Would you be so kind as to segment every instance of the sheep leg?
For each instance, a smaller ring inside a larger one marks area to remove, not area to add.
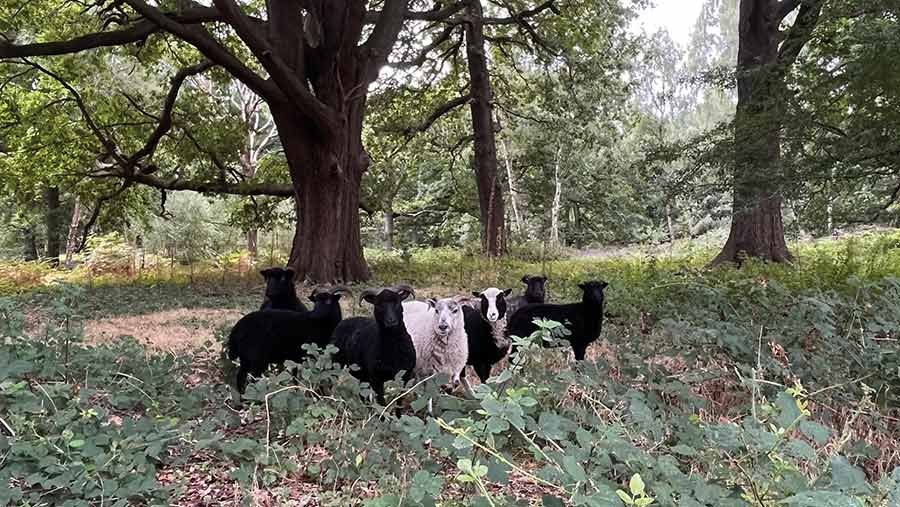
[[[474,398],[474,392],[465,374],[465,370],[464,370],[460,377],[460,381],[463,386],[466,396],[470,398]]]
[[[384,382],[372,382],[371,386],[376,395],[376,402],[385,407],[387,404],[384,394]]]
[[[572,347],[576,361],[581,361],[585,359],[587,344],[580,344],[572,343]]]
[[[242,363],[239,367],[236,378],[236,387],[239,393],[243,395],[245,391],[247,383],[248,369]]]
[[[486,383],[486,381],[490,378],[491,370],[491,363],[480,363],[472,366],[478,376],[482,383]]]

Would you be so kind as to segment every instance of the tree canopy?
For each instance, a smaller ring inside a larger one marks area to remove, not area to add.
[[[297,9],[283,3],[148,4],[140,0],[75,5],[67,2],[22,0],[2,6],[1,184],[14,211],[7,213],[8,230],[15,238],[46,237],[47,196],[61,189],[59,213],[68,217],[78,200],[80,236],[143,223],[151,216],[166,216],[169,193],[191,190],[228,202],[221,221],[243,230],[250,250],[257,230],[295,224],[290,263],[313,280],[349,280],[367,277],[362,244],[399,247],[480,242],[485,251],[537,242],[574,247],[613,243],[673,241],[719,229],[751,209],[749,196],[772,196],[771,217],[784,215],[783,234],[827,233],[843,225],[892,222],[897,214],[897,70],[880,62],[897,52],[897,4],[893,1],[705,1],[687,46],[680,46],[666,32],[642,33],[632,28],[644,2],[524,1],[481,2],[475,15],[470,2],[307,2]],[[764,111],[756,120],[739,113],[741,71],[738,50],[749,46],[740,29],[756,15],[766,8],[784,22],[768,29],[782,59],[758,72],[778,76],[748,111]],[[778,143],[778,164],[751,162],[749,139]],[[480,21],[485,66],[473,71],[469,63],[478,52],[466,39],[474,15]],[[750,253],[779,261],[779,256],[736,237],[726,259]],[[483,73],[478,94],[488,91],[484,122],[473,124],[473,79]],[[500,213],[489,231],[483,219],[488,209]],[[484,170],[485,150],[494,153],[492,166]],[[479,191],[482,173],[493,182]]]

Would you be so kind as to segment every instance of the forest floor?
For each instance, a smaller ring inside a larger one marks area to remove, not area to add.
[[[354,383],[314,369],[299,387],[280,377],[259,382],[247,395],[261,403],[236,404],[229,384],[234,370],[221,360],[222,340],[237,318],[261,304],[263,287],[249,275],[233,278],[198,271],[192,284],[185,280],[111,279],[76,285],[72,296],[52,288],[20,294],[9,303],[24,312],[23,328],[44,363],[64,360],[64,372],[78,364],[115,364],[99,397],[111,402],[92,402],[105,421],[87,432],[125,432],[131,421],[153,414],[156,423],[177,417],[183,444],[165,447],[152,476],[172,494],[164,501],[179,506],[216,505],[427,505],[430,498],[447,505],[616,505],[576,501],[581,493],[604,499],[606,484],[628,489],[628,477],[639,471],[656,495],[691,482],[697,502],[738,491],[767,487],[772,500],[788,500],[796,489],[779,490],[795,472],[815,490],[817,477],[844,474],[865,486],[854,493],[875,500],[889,498],[891,473],[900,462],[900,401],[893,392],[898,364],[900,289],[900,233],[880,230],[837,241],[825,240],[796,245],[801,262],[796,268],[756,265],[738,271],[701,269],[710,251],[691,247],[670,258],[635,248],[597,252],[541,263],[468,259],[453,251],[423,251],[409,260],[385,254],[371,258],[377,284],[403,280],[417,286],[417,297],[444,296],[493,285],[517,287],[522,273],[550,272],[549,292],[556,302],[576,299],[578,282],[595,276],[609,280],[607,314],[601,339],[590,348],[587,363],[576,367],[566,349],[536,351],[531,368],[519,372],[515,389],[489,394],[506,405],[500,417],[486,401],[443,395],[436,401],[447,425],[469,428],[481,446],[475,452],[421,411],[424,392],[405,397],[402,419],[380,418],[369,406],[326,395],[333,389],[353,389]],[[576,427],[587,430],[609,450],[612,464],[577,450],[585,442]],[[789,389],[798,389],[797,406],[808,412],[792,424],[776,422],[789,408],[782,402]],[[60,332],[72,323],[72,336],[89,346],[60,356]],[[463,479],[465,454],[488,467],[486,476]],[[732,447],[731,438],[749,442],[758,437],[775,451],[754,454],[754,446]],[[69,403],[84,410],[77,392],[88,387],[76,379]],[[13,408],[11,384],[0,382],[0,399]],[[366,314],[349,299],[343,302],[345,316]],[[519,436],[508,434],[518,421],[516,413],[524,413],[527,422]],[[31,412],[12,412],[10,425],[25,424]],[[750,413],[767,422],[759,429],[745,427]],[[689,475],[659,475],[674,463]],[[535,398],[542,412],[517,400],[525,395]],[[39,495],[60,494],[56,489],[21,489]],[[508,428],[489,437],[485,424]],[[23,375],[32,383],[46,373],[35,371]],[[0,371],[11,371],[0,356]],[[293,397],[272,394],[297,390]]]

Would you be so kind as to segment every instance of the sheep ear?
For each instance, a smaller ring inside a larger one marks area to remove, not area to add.
[[[608,287],[608,283],[604,281],[601,281],[601,290],[606,289],[604,288]]]
[[[481,297],[481,292],[476,291],[472,291],[472,295],[475,297]]]
[[[503,290],[502,293],[505,296],[503,297],[508,297],[511,293],[512,289],[510,287],[509,289]]]
[[[315,294],[312,294],[308,296],[309,301],[315,303],[316,301],[314,297]]]
[[[583,290],[586,290],[586,285],[582,283],[580,283],[579,285],[578,283],[578,287]]]
[[[436,304],[436,300],[434,298],[430,298],[425,302],[427,302],[430,308],[435,308]]]
[[[259,271],[260,275],[265,279],[266,279],[270,276],[272,272],[272,268],[269,268],[265,269]]]
[[[374,305],[376,301],[376,295],[374,294],[364,294],[361,299],[369,303]]]
[[[409,291],[405,289],[402,289],[397,292],[401,302],[405,300],[411,295],[410,291]]]
[[[531,277],[527,275],[524,275],[521,280],[523,284],[528,284]]]
[[[293,268],[288,268],[284,270],[285,275],[290,279],[293,280],[296,274]]]

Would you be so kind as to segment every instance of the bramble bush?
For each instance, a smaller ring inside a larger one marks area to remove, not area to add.
[[[516,338],[516,353],[469,397],[441,392],[438,379],[389,384],[388,408],[372,404],[369,390],[332,363],[328,352],[312,351],[294,380],[286,371],[251,383],[240,408],[234,408],[231,367],[217,342],[182,356],[147,351],[131,338],[101,345],[84,344],[80,322],[93,311],[92,296],[76,286],[62,286],[48,293],[45,332],[37,337],[23,331],[22,299],[0,299],[0,419],[0,482],[0,505],[164,505],[195,494],[196,475],[239,487],[216,500],[251,504],[263,494],[274,504],[301,504],[296,491],[313,491],[319,505],[412,506],[514,505],[645,506],[891,506],[900,504],[897,415],[900,319],[900,251],[896,237],[880,236],[801,248],[795,268],[748,263],[740,270],[702,270],[698,255],[680,259],[568,260],[547,263],[553,300],[575,298],[575,282],[594,276],[609,280],[607,317],[601,341],[591,347],[588,360],[575,365],[561,349],[540,347],[539,342],[560,340],[565,329],[553,322],[541,322],[534,336]],[[468,287],[509,284],[539,265],[462,258],[449,251],[436,251],[374,261],[376,277],[449,291],[457,282]],[[428,398],[435,399],[433,417],[425,410]]]

